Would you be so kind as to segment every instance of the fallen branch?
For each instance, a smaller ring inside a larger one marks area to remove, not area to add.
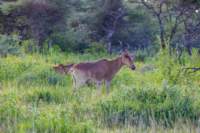
[[[186,70],[192,70],[194,72],[200,71],[200,68],[195,67],[191,68],[193,67],[189,68],[183,68]]]

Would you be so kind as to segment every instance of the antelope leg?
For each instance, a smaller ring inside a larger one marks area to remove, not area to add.
[[[102,81],[96,81],[97,90],[98,88],[100,90],[101,89]]]
[[[110,90],[110,85],[111,81],[105,81],[107,93],[108,95]]]

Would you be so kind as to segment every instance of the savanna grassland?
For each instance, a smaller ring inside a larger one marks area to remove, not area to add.
[[[191,57],[184,53],[179,63],[175,56],[171,56],[163,52],[161,52],[156,56],[145,61],[140,61],[136,59],[136,71],[132,71],[128,68],[124,66],[112,81],[110,94],[106,94],[105,86],[102,89],[100,95],[94,85],[81,87],[76,93],[73,93],[72,84],[72,78],[68,75],[61,75],[54,72],[52,68],[55,64],[62,63],[66,64],[73,62],[90,61],[105,58],[111,59],[117,55],[110,56],[103,54],[96,55],[94,54],[72,54],[60,53],[52,50],[48,53],[44,54],[23,54],[19,56],[8,56],[0,59],[0,132],[5,133],[71,133],[139,133],[148,132],[153,133],[174,132],[187,133],[200,132],[199,118],[200,112],[200,72],[184,69],[187,67],[200,66],[199,55],[195,54]]]
[[[200,0],[0,0],[0,133],[164,133],[200,133]],[[123,67],[114,78],[111,84],[110,94],[106,94],[106,89],[104,85],[101,90],[97,90],[95,85],[83,86],[74,93],[72,85],[72,79],[70,75],[64,75],[57,73],[53,70],[53,66],[61,63],[64,64],[92,61],[104,58],[109,59],[113,59],[117,57],[119,53],[127,48],[135,57],[136,70],[132,71],[127,67]]]

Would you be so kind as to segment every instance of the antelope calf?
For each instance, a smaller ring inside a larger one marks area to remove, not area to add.
[[[117,58],[113,60],[108,60],[104,59],[94,62],[89,62],[76,64],[71,67],[69,72],[72,76],[73,77],[73,81],[74,89],[76,89],[85,84],[89,81],[95,82],[97,86],[97,88],[100,88],[103,82],[105,82],[107,90],[107,93],[109,93],[109,90],[111,81],[116,74],[123,66],[127,66],[131,69],[134,70],[136,69],[133,59],[128,52],[129,51],[125,51]]]

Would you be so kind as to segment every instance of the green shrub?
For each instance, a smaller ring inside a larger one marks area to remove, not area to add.
[[[24,40],[23,42],[22,40],[21,46],[22,44],[22,48],[24,52],[25,53],[36,53],[37,52],[39,48],[38,47],[35,43],[34,40]]]
[[[20,40],[19,40],[18,36],[13,35],[13,36],[0,35],[0,56],[7,56],[9,54],[14,55],[18,55],[20,53],[20,49],[19,44]]]
[[[191,58],[188,54],[184,53],[183,52],[183,56],[181,60],[185,62],[184,65],[180,64],[180,63],[176,57],[175,55],[169,55],[168,51],[166,50],[167,51],[162,51],[155,57],[153,62],[151,63],[155,64],[161,75],[163,80],[165,80],[171,85],[182,84],[186,85],[191,84],[193,84],[194,81],[198,80],[198,72],[195,73],[187,71],[185,68],[189,67],[193,67],[196,66],[196,67],[200,66],[200,61],[196,58],[199,58],[198,55],[193,55]]]
[[[138,50],[138,51],[134,53],[135,59],[137,61],[143,61],[141,62],[146,61],[144,60],[148,57],[148,53],[144,50]]]
[[[183,94],[179,88],[173,87],[172,88],[158,89],[149,88],[137,89],[130,89],[116,92],[110,97],[105,100],[101,100],[97,105],[97,110],[103,119],[103,123],[106,123],[106,125],[120,124],[124,124],[133,123],[138,125],[142,123],[145,125],[150,125],[153,120],[156,123],[163,123],[164,126],[170,126],[176,121],[180,119],[186,119],[195,120],[198,116],[198,112],[194,112],[193,104],[194,100],[191,96]]]
[[[71,52],[75,51],[78,52],[83,52],[88,46],[88,40],[84,38],[87,38],[87,35],[85,34],[83,34],[83,32],[85,33],[88,31],[76,31],[72,29],[68,29],[68,31],[64,33],[55,33],[49,38],[52,40],[53,44],[55,44],[59,46],[62,51]]]
[[[103,44],[95,42],[91,43],[85,51],[87,53],[98,55],[99,54],[106,53],[106,50]]]

